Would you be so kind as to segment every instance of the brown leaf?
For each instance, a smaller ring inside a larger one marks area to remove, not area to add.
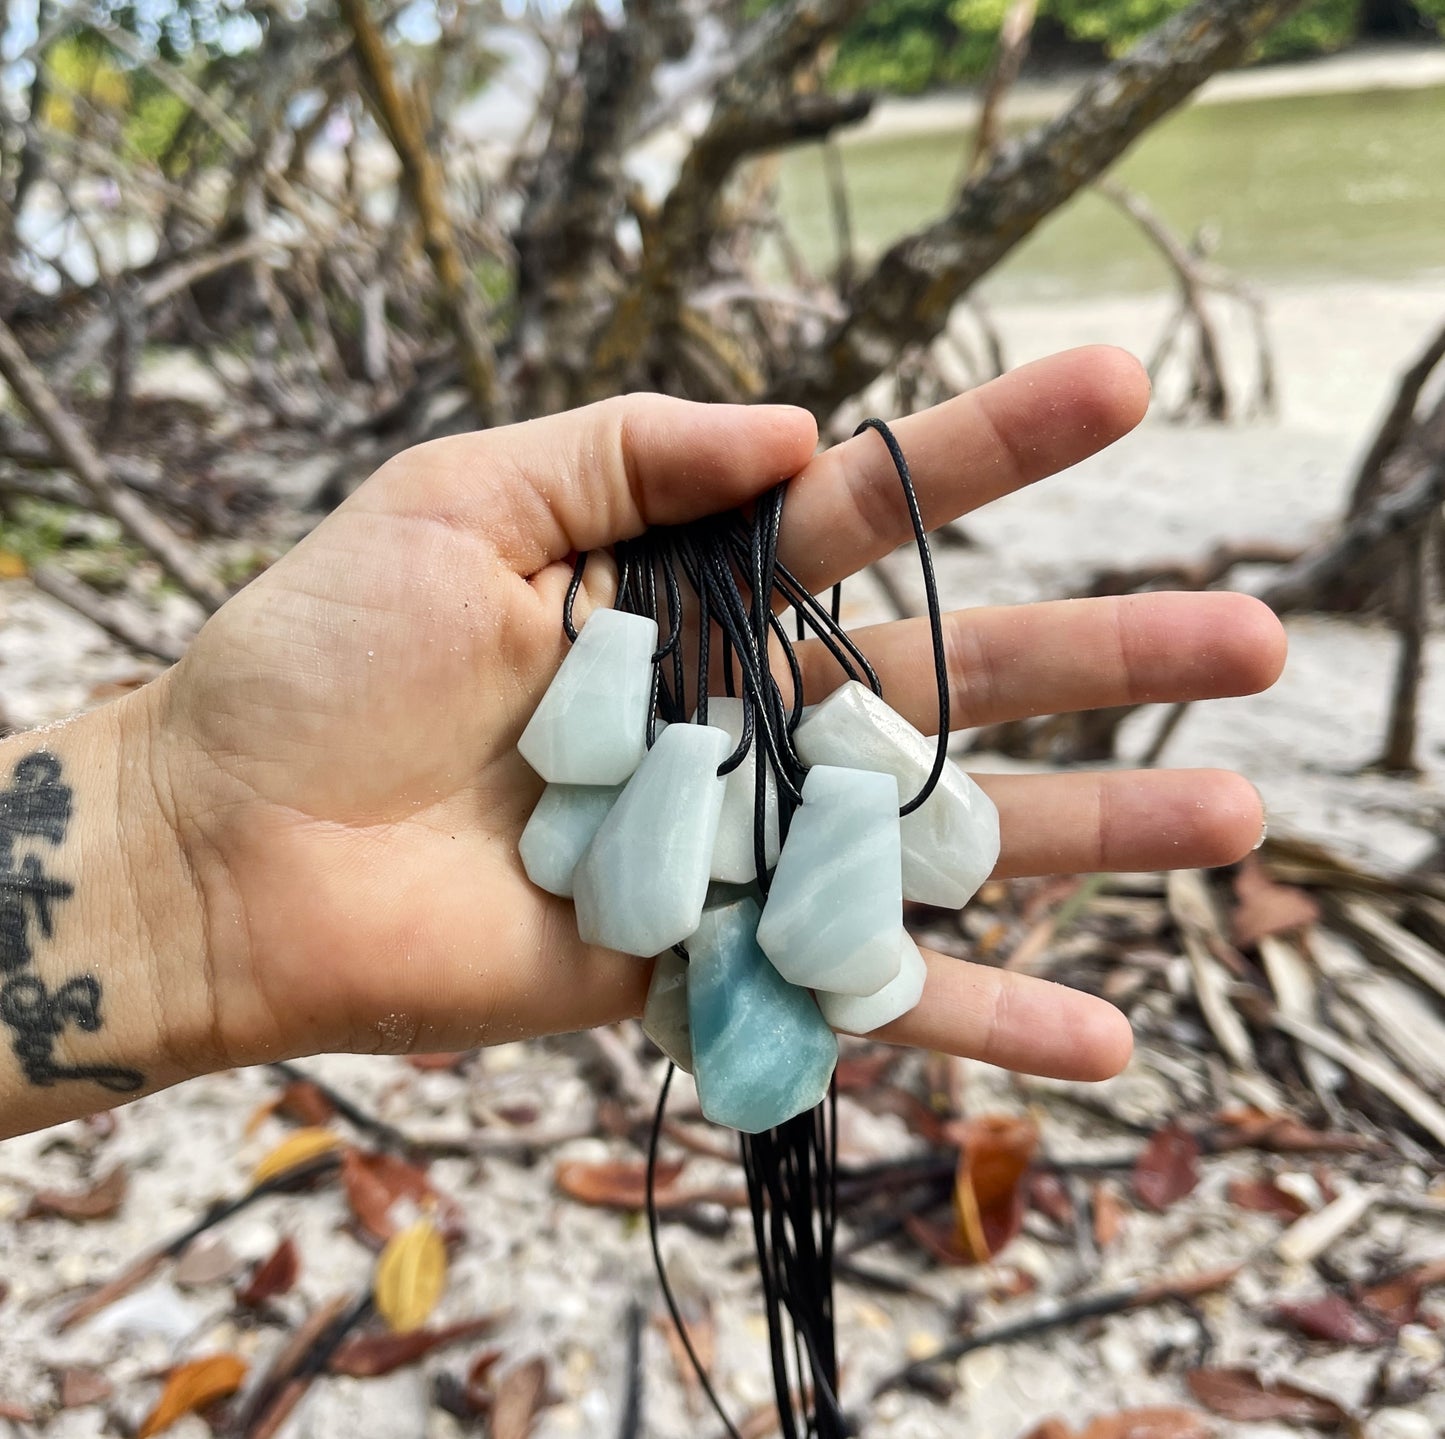
[[[1024,1435],[1021,1439],[1075,1439],[1074,1431],[1062,1420],[1051,1416],[1042,1421]]]
[[[1177,1122],[1172,1122],[1155,1133],[1140,1155],[1132,1176],[1133,1193],[1140,1203],[1161,1213],[1194,1190],[1199,1180],[1198,1160],[1201,1151],[1197,1139]]]
[[[1185,1378],[1193,1396],[1214,1413],[1238,1422],[1257,1422],[1277,1420],[1317,1424],[1343,1424],[1348,1416],[1334,1401],[1283,1381],[1268,1383],[1253,1371],[1245,1368],[1207,1368],[1190,1371]]]
[[[1334,1344],[1362,1347],[1373,1347],[1388,1337],[1378,1326],[1361,1313],[1346,1299],[1339,1295],[1326,1295],[1312,1300],[1282,1302],[1276,1307],[1275,1314],[1277,1319],[1310,1338],[1326,1340]]]
[[[353,1336],[342,1343],[331,1357],[328,1366],[330,1372],[357,1378],[379,1377],[416,1362],[439,1348],[479,1337],[495,1327],[499,1316],[491,1314],[434,1329],[416,1329],[406,1333],[377,1333]]]
[[[890,1068],[897,1062],[901,1052],[893,1046],[880,1045],[846,1053],[839,1058],[835,1071],[835,1080],[839,1093],[850,1094],[869,1091],[876,1087]]]
[[[1096,1246],[1101,1250],[1108,1249],[1122,1233],[1129,1210],[1115,1184],[1106,1180],[1096,1184],[1093,1193],[1093,1235]]]
[[[110,1380],[96,1370],[78,1367],[65,1367],[56,1374],[56,1385],[60,1407],[67,1410],[105,1402],[114,1395],[114,1387]]]
[[[1343,1132],[1315,1130],[1292,1114],[1268,1112],[1245,1106],[1236,1106],[1221,1111],[1214,1119],[1219,1129],[1212,1137],[1214,1150],[1221,1151],[1237,1148],[1253,1148],[1281,1153],[1300,1152],[1327,1152],[1346,1153],[1366,1151],[1376,1146],[1361,1136]]]
[[[1022,1225],[1024,1209],[1024,1186],[1038,1142],[1038,1127],[1032,1120],[1010,1116],[984,1116],[950,1125],[950,1137],[962,1145],[954,1190],[954,1207],[960,1248],[976,1263],[989,1262],[1016,1236]]]
[[[140,1257],[114,1278],[79,1300],[59,1316],[55,1324],[56,1332],[62,1332],[82,1322],[137,1288],[167,1261],[169,1255],[163,1247]]]
[[[1027,1188],[1030,1207],[1048,1218],[1054,1223],[1063,1227],[1071,1226],[1075,1218],[1074,1206],[1068,1192],[1067,1188],[1057,1174],[1046,1172],[1038,1172],[1030,1175]]]
[[[342,1177],[350,1207],[365,1231],[381,1242],[389,1240],[399,1227],[394,1211],[399,1202],[407,1201],[420,1211],[434,1214],[447,1239],[458,1237],[462,1226],[461,1212],[453,1201],[436,1190],[424,1170],[393,1155],[350,1149],[343,1156]]]
[[[333,1102],[319,1086],[309,1080],[297,1080],[287,1084],[275,1102],[273,1113],[303,1126],[318,1127],[326,1125],[336,1112]]]
[[[971,1251],[961,1246],[957,1223],[942,1223],[917,1214],[904,1214],[902,1220],[905,1230],[936,1263],[949,1266],[964,1266],[976,1263]]]
[[[1304,890],[1280,883],[1270,878],[1256,856],[1250,856],[1240,864],[1233,879],[1237,903],[1231,917],[1231,927],[1234,943],[1241,948],[1251,947],[1262,937],[1305,927],[1319,921],[1320,909],[1313,897]]]
[[[1308,1207],[1299,1197],[1284,1190],[1270,1177],[1235,1177],[1228,1182],[1226,1193],[1230,1203],[1243,1210],[1269,1214],[1285,1222],[1291,1222],[1305,1213]]]
[[[108,1218],[118,1212],[127,1191],[128,1177],[123,1167],[117,1165],[90,1187],[77,1193],[43,1189],[35,1193],[22,1217],[57,1216],[78,1222]]]
[[[447,1263],[444,1240],[431,1219],[424,1218],[397,1233],[388,1241],[377,1262],[373,1286],[377,1309],[393,1332],[403,1334],[419,1328],[431,1314],[440,1298],[446,1281]]]
[[[642,1161],[617,1160],[596,1162],[566,1161],[557,1164],[554,1181],[560,1191],[576,1201],[590,1206],[627,1210],[639,1210],[646,1207],[646,1164]],[[665,1192],[675,1185],[683,1171],[685,1161],[659,1161],[656,1170],[656,1188],[660,1204]]]
[[[1079,1439],[1209,1439],[1216,1429],[1206,1416],[1196,1411],[1166,1406],[1152,1406],[1127,1410],[1093,1419],[1080,1433]]]
[[[217,1354],[182,1364],[170,1372],[159,1400],[138,1431],[138,1439],[147,1439],[169,1427],[187,1414],[198,1412],[237,1391],[245,1379],[247,1367],[244,1361],[232,1354]]]
[[[11,1401],[0,1399],[0,1419],[10,1420],[21,1424],[31,1424],[36,1422],[36,1416],[33,1410],[29,1407],[16,1401]]]
[[[175,1282],[182,1288],[198,1288],[231,1278],[243,1263],[223,1240],[213,1235],[201,1235],[188,1246],[178,1261],[174,1273]]]
[[[514,1367],[501,1375],[494,1388],[489,1439],[528,1439],[537,1414],[546,1401],[547,1371],[545,1360],[539,1356]]]
[[[289,1236],[282,1239],[270,1256],[259,1264],[246,1284],[237,1292],[237,1301],[247,1308],[257,1308],[272,1298],[289,1292],[296,1282],[299,1272],[299,1256],[294,1242]]]
[[[1396,1329],[1418,1318],[1420,1298],[1426,1289],[1445,1283],[1445,1261],[1434,1261],[1366,1288],[1359,1295],[1360,1304],[1372,1316]]]

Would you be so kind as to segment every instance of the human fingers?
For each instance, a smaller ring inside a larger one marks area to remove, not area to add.
[[[930,409],[897,421],[892,427],[909,462],[925,525],[930,529],[1086,458],[1134,428],[1147,406],[1149,385],[1141,365],[1124,351],[1103,345],[1071,350],[1023,366],[987,384]],[[899,479],[879,435],[867,431],[816,456],[790,484],[779,542],[779,559],[816,594],[910,539],[912,532]]]

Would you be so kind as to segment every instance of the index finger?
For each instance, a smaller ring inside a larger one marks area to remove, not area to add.
[[[908,461],[926,528],[930,529],[1089,457],[1135,427],[1147,407],[1150,386],[1141,365],[1125,351],[1104,345],[1068,351],[1025,365],[989,383],[892,425]],[[817,455],[790,484],[779,542],[779,558],[812,592],[819,593],[912,538],[912,530],[898,477],[879,436],[866,432]]]

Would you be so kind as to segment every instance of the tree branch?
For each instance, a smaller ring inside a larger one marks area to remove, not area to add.
[[[930,342],[942,329],[955,302],[1045,218],[1115,161],[1146,129],[1185,100],[1208,76],[1240,60],[1257,40],[1300,5],[1301,0],[1201,0],[1157,29],[1128,54],[1101,71],[1063,114],[1030,135],[1006,147],[988,169],[965,186],[952,210],[929,226],[896,242],[854,292],[852,314],[776,383],[768,399],[807,407],[822,419],[873,380],[908,348]]]

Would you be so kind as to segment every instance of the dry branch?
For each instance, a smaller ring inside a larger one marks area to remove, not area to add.
[[[97,509],[115,519],[127,536],[153,557],[187,594],[210,613],[224,604],[227,594],[184,543],[129,490],[118,483],[78,422],[62,405],[7,324],[0,319],[0,372],[60,457],[84,487]]]
[[[1115,161],[1147,128],[1184,101],[1208,76],[1240,59],[1262,35],[1297,8],[1302,0],[1201,0],[1145,38],[1135,49],[1096,76],[1062,115],[1004,150],[988,169],[965,186],[953,208],[933,224],[895,243],[854,292],[852,313],[774,384],[769,399],[804,406],[823,417],[872,381],[909,348],[931,342],[943,328],[956,301],[1045,218]]]

